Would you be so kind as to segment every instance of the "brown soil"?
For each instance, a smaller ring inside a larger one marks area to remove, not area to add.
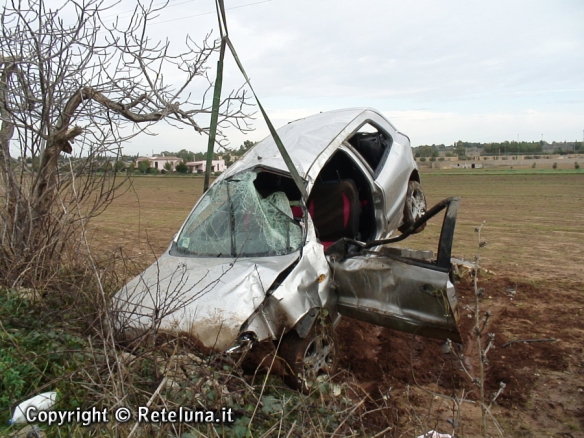
[[[485,372],[486,401],[496,393],[501,381],[507,385],[491,409],[504,436],[584,436],[584,358],[582,342],[584,338],[584,284],[530,283],[518,281],[511,278],[491,276],[478,283],[487,290],[481,301],[481,312],[490,311],[491,315],[487,331],[495,334],[495,348],[488,353],[488,365]],[[387,436],[417,436],[432,429],[445,433],[456,432],[457,436],[480,436],[480,411],[476,404],[462,403],[459,420],[451,402],[426,392],[431,391],[452,397],[463,397],[476,401],[480,394],[454,354],[441,352],[442,341],[417,337],[353,320],[343,319],[338,329],[341,346],[340,368],[350,372],[358,386],[369,395],[368,409],[379,409],[366,417],[372,431],[386,429],[389,420],[398,424]],[[474,301],[472,282],[467,279],[456,284],[460,300],[460,326],[464,340],[464,363],[471,376],[478,377],[476,342],[472,333]],[[517,339],[550,339],[556,341],[531,343],[514,342],[503,348],[504,343]],[[489,435],[500,436],[493,421],[489,418]],[[458,427],[454,429],[448,418],[457,420]]]

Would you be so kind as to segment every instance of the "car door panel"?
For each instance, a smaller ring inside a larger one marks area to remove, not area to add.
[[[456,315],[452,309],[457,309],[457,300],[455,290],[447,272],[429,264],[425,266],[421,263],[416,264],[406,258],[386,256],[362,256],[348,259],[333,266],[335,280],[338,286],[338,310],[342,315],[398,330],[443,339],[447,338],[460,343],[460,335],[457,328]]]
[[[419,222],[425,222],[440,212],[445,210],[436,258],[432,251],[410,250],[386,245],[403,241],[419,224],[415,225],[413,229],[398,237],[361,244],[361,250],[356,252],[349,247],[355,242],[340,241],[327,250],[327,257],[333,271],[337,296],[338,310],[342,315],[398,330],[425,336],[461,342],[461,337],[457,327],[458,316],[457,309],[458,304],[455,288],[452,282],[450,259],[459,198],[449,198],[440,202],[430,209]]]

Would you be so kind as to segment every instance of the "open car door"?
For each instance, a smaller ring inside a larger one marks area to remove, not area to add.
[[[431,209],[402,235],[395,238],[364,243],[348,239],[339,240],[327,250],[327,257],[334,273],[338,298],[338,310],[342,315],[393,329],[424,336],[461,342],[461,337],[458,328],[457,298],[451,270],[451,252],[459,198],[449,198],[442,201]],[[421,225],[443,209],[446,209],[436,259],[430,251],[418,251],[382,246],[403,240]],[[373,247],[375,251],[366,251]],[[361,249],[350,253],[358,247]]]

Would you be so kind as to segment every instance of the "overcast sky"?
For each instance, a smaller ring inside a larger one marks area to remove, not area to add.
[[[511,140],[530,141],[582,141],[584,126],[584,0],[574,0],[407,1],[257,0],[225,0],[230,37],[262,102],[276,127],[295,119],[322,111],[350,107],[373,107],[383,112],[398,129],[409,135],[413,146],[424,144],[451,144],[457,140],[484,142]],[[187,32],[197,39],[212,29],[218,34],[213,0],[172,0],[151,28],[153,37],[168,38],[179,47]],[[129,154],[185,149],[200,151],[206,149],[206,138],[187,130],[156,126],[157,137],[135,139],[123,149]],[[231,132],[232,146],[237,147],[246,139],[258,141],[269,133],[259,117],[254,123],[256,130],[246,136]],[[225,91],[244,82],[228,54]],[[123,1],[115,10],[122,16],[130,8]]]

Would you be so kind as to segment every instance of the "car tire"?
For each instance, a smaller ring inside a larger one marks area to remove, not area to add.
[[[329,324],[322,324],[318,318],[305,338],[300,338],[294,329],[283,337],[279,355],[287,363],[287,372],[283,380],[288,386],[305,394],[310,392],[313,385],[320,377],[334,374],[338,364],[338,344],[333,327]]]
[[[420,218],[425,214],[427,209],[425,196],[420,183],[414,180],[409,180],[404,208],[404,215],[403,224],[398,230],[403,233]],[[424,223],[414,230],[413,234],[419,233],[425,229],[427,223]]]

